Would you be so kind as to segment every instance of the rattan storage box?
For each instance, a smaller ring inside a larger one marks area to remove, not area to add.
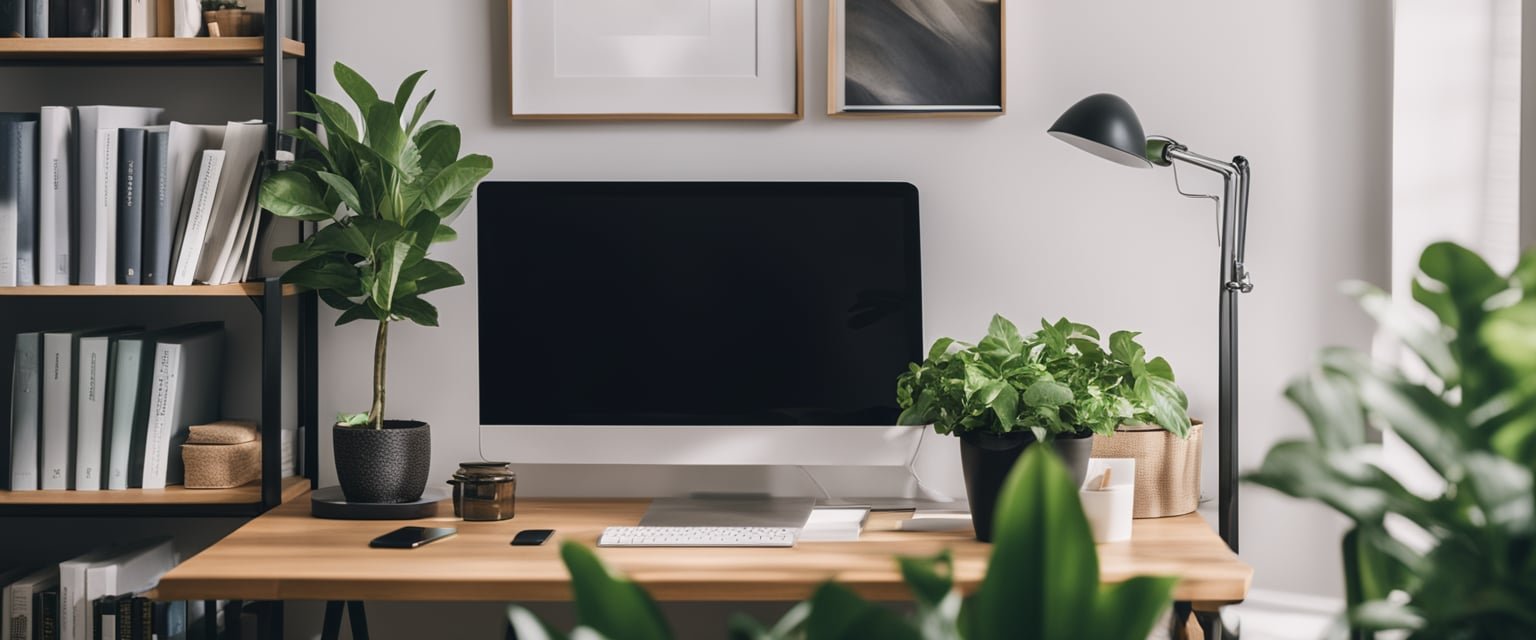
[[[224,421],[207,425],[191,426],[187,442],[181,447],[185,471],[184,486],[189,489],[216,489],[242,486],[260,477],[261,442],[255,422],[243,421]]]
[[[1195,511],[1198,506],[1200,492],[1201,450],[1203,424],[1195,419],[1186,439],[1181,439],[1157,426],[1123,426],[1112,436],[1094,436],[1091,456],[1099,458],[1135,458],[1134,518],[1155,518],[1182,515]]]

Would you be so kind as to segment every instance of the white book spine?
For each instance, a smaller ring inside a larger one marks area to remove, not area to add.
[[[81,258],[81,284],[98,285],[111,285],[116,283],[116,232],[117,166],[117,129],[102,128],[94,131],[97,138],[95,164],[94,205],[91,212],[82,211],[82,216],[90,215],[93,223],[89,229],[82,228],[82,233],[90,233],[92,244]]]
[[[124,11],[125,7],[121,0],[108,0],[104,2],[105,18],[105,37],[120,38],[126,35],[124,29],[125,18]]]
[[[67,333],[50,333],[43,336],[41,439],[42,474],[39,488],[46,490],[68,489],[72,478],[69,472],[70,448],[70,433],[72,428],[74,399],[72,393],[74,336]]]
[[[75,490],[98,490],[102,488],[102,451],[105,422],[106,417],[110,338],[98,336],[79,340],[77,364],[77,382],[75,474]]]
[[[9,609],[6,613],[4,625],[8,633],[7,640],[31,640],[31,602],[33,595],[32,585],[27,582],[21,582],[7,588],[7,594],[6,603]]]
[[[195,185],[190,186],[195,192],[186,216],[184,237],[180,253],[176,258],[172,285],[192,285],[201,257],[206,233],[226,153],[221,150],[209,150],[204,152],[199,168]]]
[[[146,436],[142,485],[143,489],[160,489],[166,487],[168,458],[171,440],[175,430],[175,410],[178,400],[181,345],[172,343],[156,345],[152,382],[152,390]]]
[[[11,491],[35,490],[39,488],[38,460],[41,398],[40,381],[40,334],[34,333],[17,334],[13,365],[11,420]]]
[[[65,640],[75,640],[81,637],[76,627],[77,611],[84,608],[86,604],[84,600],[87,567],[85,563],[72,561],[59,564],[60,584],[58,623],[58,637]]]
[[[70,221],[71,188],[70,175],[71,139],[73,132],[72,114],[68,107],[42,107],[39,125],[39,209],[37,254],[39,267],[38,284],[48,286],[70,285]]]
[[[75,610],[74,640],[93,640],[94,620],[94,602],[100,598],[112,595],[118,595],[118,566],[114,561],[96,566],[89,567],[86,572],[84,596]]]
[[[119,340],[112,364],[113,370],[111,386],[113,395],[111,400],[112,418],[108,448],[109,458],[106,488],[112,490],[127,489],[133,426],[133,417],[137,410],[141,355],[144,342],[138,339]]]
[[[6,175],[0,175],[0,184],[8,184],[7,192],[0,192],[0,287],[17,287],[18,232],[20,213],[20,185],[15,183],[20,175],[19,168],[14,161],[10,163],[0,161],[0,168],[4,168]],[[19,158],[21,150],[5,145],[1,145],[0,152]],[[14,124],[10,122],[0,122],[0,127],[15,128]],[[14,134],[6,137],[19,145],[19,136]]]
[[[149,10],[148,3],[153,0],[130,0],[129,13],[129,36],[136,38],[150,37]]]
[[[0,591],[0,615],[4,615],[0,620],[0,640],[11,640],[15,635],[13,632],[13,595],[16,585],[10,584],[3,587]]]

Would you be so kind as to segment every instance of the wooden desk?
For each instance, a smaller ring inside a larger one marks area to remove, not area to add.
[[[568,576],[558,554],[559,540],[575,540],[593,546],[604,526],[637,524],[648,503],[644,500],[519,500],[517,518],[492,524],[454,520],[450,503],[441,503],[438,518],[414,521],[341,521],[310,518],[308,497],[300,497],[266,513],[173,570],[159,582],[158,599],[450,601],[569,601]],[[872,600],[910,600],[893,559],[895,555],[926,555],[949,547],[955,554],[957,583],[969,593],[979,585],[991,547],[975,541],[969,532],[905,532],[893,530],[906,513],[876,513],[858,542],[803,542],[792,548],[685,548],[601,548],[598,553],[609,565],[643,585],[659,601],[796,601],[808,597],[819,584],[832,578]],[[1194,514],[1174,518],[1136,521],[1131,542],[1098,545],[1102,579],[1111,583],[1137,575],[1179,576],[1174,599],[1217,606],[1245,599],[1253,570],[1230,552],[1202,518]],[[413,550],[370,550],[368,540],[404,524],[457,527],[458,536]],[[513,547],[508,544],[517,530],[555,528],[555,538],[540,547]]]

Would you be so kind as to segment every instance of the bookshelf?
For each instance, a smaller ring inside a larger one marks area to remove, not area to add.
[[[120,285],[0,288],[0,317],[22,317],[50,300],[93,299],[90,324],[110,324],[116,309],[141,308],[159,298],[192,299],[197,306],[207,297],[210,313],[230,311],[222,300],[249,298],[260,317],[254,336],[230,334],[229,340],[260,340],[259,384],[249,391],[259,393],[258,414],[262,441],[261,480],[230,490],[193,490],[175,486],[162,490],[45,491],[0,491],[0,518],[25,517],[254,517],[313,486],[318,461],[317,340],[317,295],[273,279],[225,285],[163,286]],[[279,130],[296,124],[285,117],[295,102],[300,111],[315,110],[308,93],[316,89],[314,0],[266,3],[263,36],[218,38],[94,38],[0,39],[0,67],[48,65],[106,67],[132,65],[153,67],[171,83],[180,69],[211,65],[258,65],[262,71],[262,120],[268,124],[263,159],[273,160],[279,145]],[[285,426],[301,428],[294,441],[298,476],[282,477],[281,432]],[[5,426],[0,452],[10,461],[9,411],[0,416],[0,426]],[[297,370],[297,396],[285,398],[283,372]],[[284,25],[292,22],[294,37],[283,37]],[[293,405],[297,405],[297,423],[291,418]],[[156,93],[150,90],[143,98],[149,102]]]
[[[163,63],[225,61],[242,61],[260,65],[265,51],[264,36],[249,37],[200,38],[14,38],[0,39],[0,63],[39,62],[68,62],[113,64],[155,62]],[[285,58],[303,58],[307,49],[306,43],[290,38],[281,38],[278,44]]]

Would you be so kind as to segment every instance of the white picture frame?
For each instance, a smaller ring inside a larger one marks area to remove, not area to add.
[[[797,120],[803,118],[803,0],[508,0],[509,28],[510,112],[512,119],[543,120]]]

